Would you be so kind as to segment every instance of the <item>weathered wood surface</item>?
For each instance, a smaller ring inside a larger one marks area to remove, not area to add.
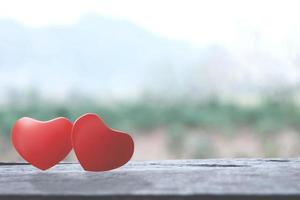
[[[132,161],[125,166],[113,171],[98,173],[85,172],[81,169],[80,165],[69,163],[60,164],[47,171],[40,171],[27,164],[0,163],[0,199],[300,199],[300,159],[221,159],[213,160],[191,160],[157,161]]]

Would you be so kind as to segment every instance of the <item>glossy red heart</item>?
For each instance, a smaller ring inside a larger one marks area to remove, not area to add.
[[[133,154],[134,150],[134,143],[130,135],[122,132],[110,129],[97,115],[93,114],[87,114],[82,116],[76,120],[73,126],[72,135],[72,141],[74,150],[77,157],[80,163],[85,170],[90,171],[105,171],[114,169],[119,167],[123,165],[129,161]]]
[[[30,118],[25,117],[18,120],[14,125],[12,129],[12,142],[14,146],[17,151],[26,161],[30,163],[34,166],[40,169],[45,170],[55,165],[65,158],[72,149],[71,135],[72,127],[72,123],[68,119],[60,117],[49,121],[40,121]]]

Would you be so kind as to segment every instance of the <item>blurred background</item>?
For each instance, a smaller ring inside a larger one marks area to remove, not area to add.
[[[16,119],[27,116],[42,120],[48,120],[60,116],[64,116],[74,120],[82,114],[89,112],[98,113],[112,128],[130,132],[134,138],[136,147],[133,159],[143,160],[209,158],[254,157],[300,157],[300,22],[299,1],[283,0],[279,1],[257,0],[234,1],[198,0],[69,0],[0,0],[0,161],[16,161],[21,159],[10,144],[10,130]],[[75,159],[72,153],[67,159]]]

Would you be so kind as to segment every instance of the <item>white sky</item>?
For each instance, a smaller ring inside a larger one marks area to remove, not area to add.
[[[171,38],[177,39],[199,44],[208,43],[233,43],[241,32],[254,31],[259,31],[263,38],[272,42],[285,40],[287,38],[293,38],[293,34],[300,29],[300,1],[284,0],[279,1],[273,0],[202,0],[106,0],[0,0],[0,18],[14,19],[23,24],[36,27],[40,26],[68,24],[76,23],[80,16],[87,13],[96,13],[102,15],[131,21],[149,30]]]
[[[300,0],[294,0],[0,0],[0,19],[12,19],[27,26],[36,27],[75,24],[83,14],[93,13],[118,19],[130,21],[150,31],[172,39],[185,41],[199,46],[216,44],[226,48],[234,57],[236,65],[233,71],[235,75],[240,73],[253,78],[254,82],[275,82],[272,77],[287,83],[295,84],[299,83],[300,77],[299,61],[300,43]]]

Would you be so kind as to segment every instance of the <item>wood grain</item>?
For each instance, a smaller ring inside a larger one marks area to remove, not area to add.
[[[97,173],[83,171],[79,164],[71,163],[63,163],[58,165],[47,171],[41,171],[25,163],[0,163],[0,199],[300,199],[300,159],[210,159],[208,160],[180,160],[158,161],[132,161],[123,167],[113,171]]]

